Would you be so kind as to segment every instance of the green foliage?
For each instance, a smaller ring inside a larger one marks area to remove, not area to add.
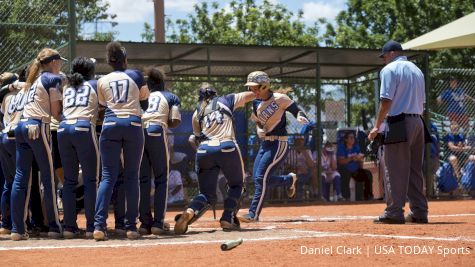
[[[306,26],[303,20],[303,11],[296,14],[290,11],[284,6],[280,4],[273,4],[266,0],[259,5],[253,0],[232,0],[229,5],[229,10],[219,7],[218,3],[214,2],[210,4],[206,2],[202,2],[194,6],[194,13],[188,15],[188,20],[179,19],[175,21],[167,20],[168,29],[173,31],[167,36],[169,41],[178,43],[241,44],[253,45],[302,46],[318,46],[318,24],[311,27]]]
[[[149,23],[145,22],[144,25],[144,30],[141,34],[142,41],[149,42],[153,42],[155,38],[154,33],[154,31]]]
[[[49,1],[35,0],[13,0],[11,1],[2,1],[0,8],[0,71],[15,70],[29,63],[38,53],[44,47],[51,47],[57,49],[67,44],[69,37],[68,1],[64,0],[53,0]],[[98,19],[114,19],[115,15],[105,13],[110,6],[107,2],[96,0],[76,0],[77,21],[77,32],[81,34],[80,30],[82,25],[88,22],[92,22]],[[116,34],[115,32],[109,32],[107,33],[99,33],[92,37],[98,40],[112,40]],[[113,22],[113,27],[117,24]],[[78,39],[83,39],[80,35]]]
[[[318,23],[310,27],[304,23],[302,10],[295,14],[280,4],[273,4],[266,0],[259,4],[254,0],[245,0],[237,1],[230,1],[229,9],[220,8],[217,2],[210,3],[202,2],[194,6],[194,12],[188,15],[188,19],[179,19],[175,21],[167,20],[167,40],[176,43],[197,43],[218,44],[251,45],[296,46],[318,46]],[[195,92],[200,83],[175,83],[173,87],[174,92],[182,98],[182,105],[184,109],[193,109],[196,104],[196,96],[188,92]],[[307,90],[306,86],[295,84],[290,81],[283,80],[274,82],[274,88],[289,86],[294,88],[294,96],[305,106],[315,103],[314,96],[314,90]],[[214,84],[221,94],[243,91],[242,82],[229,79],[231,83]]]
[[[380,49],[386,41],[393,39],[403,43],[415,38],[473,12],[475,8],[475,2],[471,0],[440,0],[436,1],[422,0],[390,0],[386,1],[368,0],[348,0],[347,9],[341,12],[336,19],[336,27],[327,23],[326,32],[322,37],[326,46]],[[446,68],[450,67],[465,68],[472,68],[475,64],[475,49],[455,49],[439,51],[431,53],[429,60],[431,68]],[[368,99],[369,107],[365,108],[373,115],[374,105],[374,92],[372,83],[367,83],[352,88],[352,125],[358,124],[360,120],[359,115],[361,111],[365,106],[358,103],[359,99]]]

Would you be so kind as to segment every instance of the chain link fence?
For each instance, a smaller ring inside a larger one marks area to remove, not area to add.
[[[443,196],[456,197],[474,195],[475,185],[472,184],[475,177],[474,165],[475,159],[475,69],[434,69],[432,77],[430,94],[431,112],[431,131],[433,139],[437,141],[437,146],[431,146],[431,163],[429,167],[430,174],[434,176],[434,195],[438,197],[445,197]]]
[[[42,48],[47,47],[58,49],[66,45],[69,37],[68,12],[68,0],[51,0],[47,1],[39,0],[16,0],[14,1],[1,1],[0,8],[0,71],[3,72],[7,71],[14,72],[18,71],[29,64],[37,55]],[[63,57],[69,57],[66,53]]]

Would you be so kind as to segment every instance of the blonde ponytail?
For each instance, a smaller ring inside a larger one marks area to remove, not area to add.
[[[28,70],[28,76],[24,87],[23,88],[24,92],[28,91],[37,77],[39,73],[41,68],[41,64],[39,60],[38,59],[34,59],[31,64]]]
[[[28,76],[25,85],[23,89],[25,92],[30,89],[30,88],[34,82],[38,77],[38,75],[43,66],[47,64],[52,60],[50,58],[48,61],[48,57],[49,58],[56,55],[60,58],[62,59],[60,56],[58,51],[50,48],[43,48],[39,53],[37,57],[32,62],[28,70]]]
[[[291,87],[286,87],[284,88],[280,88],[274,91],[274,92],[284,94],[288,95],[287,94],[294,91],[293,90]]]

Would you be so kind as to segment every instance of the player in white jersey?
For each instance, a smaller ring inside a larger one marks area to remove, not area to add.
[[[23,100],[16,106],[17,110],[23,110],[21,119],[15,130],[16,144],[16,173],[13,184],[11,197],[12,229],[11,238],[16,241],[29,238],[25,230],[26,209],[29,197],[29,190],[31,181],[30,177],[33,155],[36,160],[40,169],[42,182],[44,190],[44,202],[49,229],[48,234],[50,238],[61,238],[61,226],[59,222],[56,200],[56,193],[54,181],[52,153],[51,154],[49,124],[52,115],[58,120],[61,113],[61,79],[59,73],[63,59],[57,51],[49,48],[44,48],[31,65],[25,87]]]
[[[142,117],[142,121],[144,126],[145,144],[145,148],[141,166],[140,185],[140,217],[141,225],[138,231],[142,234],[151,234],[159,235],[169,230],[169,224],[164,222],[167,204],[168,192],[168,182],[170,155],[167,144],[167,132],[169,127],[174,128],[181,122],[180,105],[180,101],[178,97],[169,91],[165,90],[164,77],[163,73],[157,68],[152,68],[147,71],[147,84],[151,93],[148,100],[148,105]],[[154,217],[152,217],[150,204],[151,179],[150,175],[153,168],[155,189],[154,200]]]
[[[84,204],[86,219],[86,238],[92,238],[94,229],[94,216],[96,197],[96,186],[99,174],[99,154],[95,126],[98,115],[98,111],[97,82],[94,78],[95,68],[95,63],[90,58],[82,57],[76,57],[72,63],[72,74],[68,76],[69,84],[63,89],[63,119],[60,124],[58,130],[58,142],[59,150],[64,171],[64,183],[62,196],[64,215],[64,230],[63,234],[64,238],[72,238],[77,236],[78,231],[76,207],[76,187],[78,183],[79,167],[79,163],[81,165],[84,188]]]
[[[2,218],[1,222],[0,235],[11,234],[11,229],[12,225],[10,207],[10,200],[13,181],[15,174],[15,153],[16,153],[14,133],[13,132],[19,119],[19,115],[15,116],[18,112],[15,112],[16,99],[21,97],[16,88],[18,85],[18,76],[15,74],[6,72],[0,75],[0,84],[1,88],[0,93],[1,110],[0,111],[3,118],[3,129],[1,133],[0,146],[0,158],[1,166],[5,180],[3,183],[0,183],[2,193],[0,202]]]
[[[182,234],[186,232],[189,225],[201,217],[209,208],[214,206],[217,200],[216,192],[219,172],[221,170],[226,178],[228,185],[227,197],[224,201],[224,210],[219,222],[224,231],[240,230],[240,225],[236,215],[239,209],[243,189],[244,177],[244,166],[239,147],[237,143],[234,129],[233,112],[255,98],[253,92],[245,92],[216,97],[216,91],[205,82],[200,89],[199,105],[192,118],[193,134],[190,138],[192,144],[196,141],[197,146],[196,163],[198,172],[199,188],[200,193],[195,196],[184,212],[175,218],[176,222],[174,230],[176,234]]]
[[[102,162],[102,179],[99,186],[96,203],[94,229],[93,236],[95,240],[106,240],[108,210],[113,189],[118,177],[120,168],[120,156],[122,150],[124,159],[124,171],[126,195],[126,217],[125,222],[126,234],[129,239],[135,239],[139,237],[136,224],[139,213],[139,171],[144,145],[144,136],[142,128],[140,101],[146,100],[150,94],[143,76],[138,70],[127,69],[127,58],[125,48],[118,42],[111,42],[107,44],[107,61],[114,71],[98,80],[98,98],[101,105],[106,107],[105,117],[100,138],[100,150]]]
[[[286,95],[281,93],[275,93],[270,90],[270,80],[267,74],[261,71],[256,71],[249,74],[245,86],[255,94],[256,98],[253,102],[253,111],[250,118],[256,122],[257,130],[257,134],[261,141],[260,147],[254,163],[253,174],[255,185],[255,193],[249,209],[249,213],[239,217],[240,222],[250,222],[257,221],[263,206],[266,190],[270,186],[287,186],[287,193],[290,198],[294,197],[297,175],[293,173],[286,175],[277,176],[273,174],[284,160],[288,151],[288,147],[286,127],[286,119],[285,112],[289,112],[293,114],[301,124],[309,123],[305,113],[298,108],[297,104]]]

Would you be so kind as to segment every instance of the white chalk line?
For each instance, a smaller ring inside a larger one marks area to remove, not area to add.
[[[303,215],[301,216],[265,216],[257,223],[290,223],[299,224],[305,222],[316,222],[339,221],[367,220],[372,220],[378,218],[378,215],[352,215],[330,216],[315,216]],[[467,213],[465,214],[452,214],[430,215],[427,217],[432,218],[457,217],[475,216],[475,214],[471,213]],[[199,222],[211,222],[216,220],[210,218],[201,218]],[[287,222],[283,222],[281,221],[287,220]]]
[[[460,237],[435,237],[413,236],[391,235],[363,233],[326,232],[299,230],[293,230],[293,232],[306,234],[300,235],[280,236],[270,237],[248,238],[243,238],[244,241],[251,242],[287,240],[308,238],[339,237],[349,236],[356,237],[365,237],[391,239],[412,240],[421,240],[444,241],[452,242],[456,241],[475,242],[475,239]],[[138,243],[104,244],[83,244],[79,245],[45,246],[0,247],[0,251],[6,251],[21,250],[19,251],[32,250],[62,249],[93,248],[116,248],[129,247],[133,248],[142,247],[150,247],[164,245],[184,245],[222,243],[228,240],[196,240],[188,241],[184,240],[182,241],[166,241],[156,242]],[[374,219],[376,216],[339,216],[315,217],[305,215],[297,217],[267,217],[276,220],[290,218],[290,219],[303,218],[309,222],[315,222],[329,220],[341,221],[348,220],[361,220]],[[466,214],[429,215],[429,218],[458,217],[471,216],[475,216],[475,214]],[[190,228],[190,230],[199,231],[205,231],[220,230],[220,228]],[[269,225],[258,229],[265,230],[276,230],[276,225]],[[301,222],[286,222],[282,223],[278,223],[278,225],[287,224],[303,223]],[[272,223],[272,220],[260,221],[267,223]]]
[[[300,233],[304,233],[301,235],[293,235],[269,237],[249,238],[242,238],[246,242],[256,242],[269,241],[290,240],[312,238],[339,237],[364,237],[388,239],[415,240],[444,241],[453,242],[457,241],[470,242],[475,242],[475,239],[460,237],[440,237],[408,236],[396,235],[374,234],[347,233],[310,231],[300,230],[294,230],[291,232]],[[128,247],[132,248],[151,247],[165,245],[182,245],[205,244],[222,243],[230,240],[196,240],[188,241],[185,240],[181,241],[166,241],[158,242],[136,243],[126,242],[128,243],[114,244],[83,244],[79,245],[49,246],[0,247],[0,251],[20,251],[37,250],[60,249],[78,249],[83,248],[83,249],[106,248],[119,248]]]

